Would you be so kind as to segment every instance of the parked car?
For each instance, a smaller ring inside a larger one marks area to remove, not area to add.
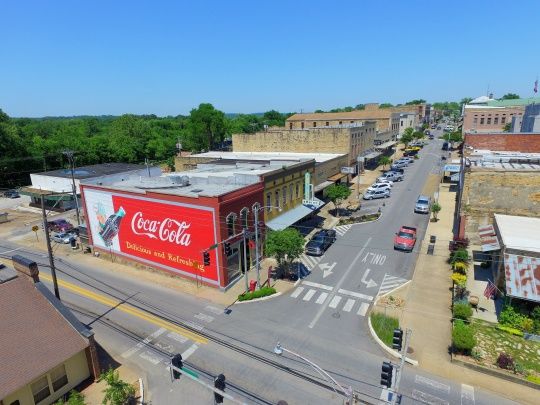
[[[54,219],[56,220],[48,221],[48,227],[51,231],[60,232],[65,232],[69,231],[73,229],[73,225],[66,220],[64,219]]]
[[[15,190],[8,190],[2,194],[6,198],[19,198],[20,196],[20,194]]]
[[[436,124],[432,124],[431,127],[431,129],[435,129],[436,128]]]
[[[368,188],[367,188],[366,192],[371,192],[376,190],[389,189],[391,188],[391,186],[385,183],[379,182],[381,183],[377,183],[377,182],[373,184]]]
[[[52,240],[58,243],[66,244],[70,243],[72,239],[77,238],[74,234],[66,232],[61,232],[59,233],[53,233],[51,237]]]
[[[391,169],[400,169],[404,168],[408,166],[408,163],[404,161],[396,161],[391,165]]]
[[[449,150],[449,143],[445,141],[442,146],[442,150],[447,151]]]
[[[378,180],[389,180],[394,182],[399,181],[403,181],[404,177],[403,173],[400,173],[396,171],[388,171],[378,178]],[[397,170],[401,170],[403,169],[399,169]]]
[[[307,244],[305,248],[306,254],[314,256],[319,256],[323,255],[326,250],[335,242],[336,238],[336,231],[332,229],[324,229],[317,232]]]
[[[369,200],[381,198],[389,198],[391,194],[390,188],[384,188],[379,190],[369,191],[367,189],[363,196],[364,201],[365,200]]]
[[[414,162],[414,158],[408,156],[406,157],[402,157],[395,162],[399,162],[403,161],[409,163],[407,164],[412,164]]]
[[[430,206],[431,204],[430,197],[422,195],[419,195],[417,199],[414,210],[415,213],[419,213],[428,214],[429,212]]]
[[[431,140],[435,139],[434,138],[434,135],[432,134],[430,134],[428,138]]]
[[[376,181],[376,183],[385,184],[390,185],[388,186],[393,187],[393,181],[389,180],[384,180],[380,178],[379,177]]]
[[[398,250],[409,251],[409,252],[413,250],[416,242],[416,228],[407,226],[402,226],[394,238],[394,249]]]
[[[406,148],[404,151],[403,155],[407,157],[409,156],[413,156],[418,154],[419,149],[413,148]]]
[[[404,169],[402,168],[397,168],[393,167],[395,168],[391,168],[389,172],[391,172],[399,174],[404,176]]]
[[[445,125],[444,131],[446,132],[450,132],[454,131],[454,127],[451,125],[447,125],[446,127]]]

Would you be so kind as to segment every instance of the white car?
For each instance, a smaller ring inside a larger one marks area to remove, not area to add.
[[[390,190],[391,189],[387,188],[386,189],[382,189],[371,191],[373,192],[366,191],[366,193],[364,193],[363,198],[365,200],[370,200],[380,198],[389,198],[391,194]]]
[[[380,179],[380,178],[376,180],[376,183],[383,184],[385,184],[389,186],[389,187],[393,187],[394,184],[393,181],[389,180]]]
[[[390,189],[391,187],[390,185],[383,183],[374,183],[365,191],[368,192],[372,192],[377,190]]]

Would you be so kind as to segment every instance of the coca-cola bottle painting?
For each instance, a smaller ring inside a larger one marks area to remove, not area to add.
[[[121,206],[117,211],[117,212],[113,214],[108,217],[104,224],[100,224],[102,228],[99,234],[103,240],[106,246],[111,246],[114,238],[118,233],[120,225],[122,218],[126,215],[124,210]]]

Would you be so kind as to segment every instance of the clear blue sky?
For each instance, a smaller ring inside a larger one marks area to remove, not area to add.
[[[418,97],[433,101],[456,100],[485,94],[488,87],[499,97],[508,91],[529,97],[540,67],[539,28],[540,2],[535,0],[512,3],[493,1],[354,0],[350,1],[263,1],[205,0],[189,1],[40,1],[2,1],[0,20],[0,108],[12,116],[150,113],[161,115],[185,114],[202,102],[209,102],[225,112],[260,112],[272,109],[283,111],[312,111],[369,102],[401,103]]]

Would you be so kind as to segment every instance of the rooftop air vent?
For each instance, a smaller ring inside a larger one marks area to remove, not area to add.
[[[190,192],[195,193],[199,193],[203,191],[202,189],[193,189],[191,190],[190,191]]]

